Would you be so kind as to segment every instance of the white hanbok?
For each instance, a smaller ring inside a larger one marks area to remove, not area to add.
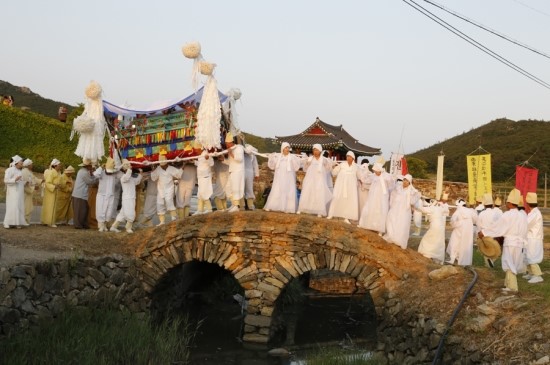
[[[367,177],[370,172],[369,167],[368,169],[368,164],[363,164],[359,165],[359,171],[361,178],[359,182],[360,186],[359,187],[359,212],[361,212],[365,205],[368,199],[368,196],[370,187],[370,183],[363,182]]]
[[[121,176],[120,180],[122,191],[122,195],[121,199],[122,203],[121,209],[116,218],[116,221],[120,222],[124,221],[129,222],[134,222],[136,215],[135,207],[136,201],[136,186],[141,183],[142,178],[141,174],[135,177],[132,176],[132,171],[133,170],[129,169]]]
[[[28,225],[25,219],[24,198],[24,193],[25,181],[22,176],[22,171],[16,167],[12,166],[5,170],[4,181],[6,188],[6,210],[3,224],[5,228],[9,228],[11,226],[26,226]],[[15,180],[18,178],[19,176],[19,180]]]
[[[388,242],[393,243],[399,246],[403,249],[407,248],[410,232],[412,213],[412,206],[416,204],[420,197],[420,193],[411,185],[405,188],[401,185],[399,185],[391,192],[389,209],[386,222],[386,234],[382,237]]]
[[[221,199],[226,199],[227,194],[226,193],[226,189],[228,184],[229,176],[229,168],[228,164],[227,164],[222,161],[216,160],[214,164],[213,173],[215,181],[213,188],[213,197]]]
[[[201,200],[209,200],[213,193],[212,178],[212,168],[214,165],[214,160],[211,158],[206,159],[204,155],[202,155],[196,160],[195,164],[197,168],[197,177],[198,185],[197,198]]]
[[[525,255],[526,263],[530,265],[534,264],[538,264],[542,262],[544,254],[543,240],[544,236],[543,227],[543,218],[541,213],[537,206],[528,213],[528,227],[527,242],[526,246]]]
[[[370,185],[369,194],[366,203],[361,212],[359,224],[360,227],[375,231],[382,233],[386,233],[386,221],[389,208],[389,198],[391,191],[394,187],[393,177],[384,170],[379,176],[374,173],[370,173],[365,177],[362,178],[362,182]]]
[[[354,162],[350,164],[346,161],[340,163],[333,169],[332,174],[337,177],[334,187],[332,199],[328,213],[329,217],[339,217],[351,220],[359,220],[359,204],[358,181],[360,177],[358,165]]]
[[[180,178],[178,181],[176,197],[176,207],[181,208],[190,207],[191,203],[191,199],[193,192],[197,179],[197,171],[196,166],[192,163],[184,163],[184,165],[181,169],[182,173]]]
[[[451,217],[450,223],[453,230],[451,234],[447,248],[447,254],[450,256],[449,263],[454,264],[456,259],[458,265],[463,266],[472,265],[473,253],[473,241],[474,229],[473,227],[477,220],[477,213],[475,210],[462,206],[458,206],[456,210]]]
[[[424,256],[433,259],[439,263],[443,263],[445,256],[445,231],[444,226],[445,212],[445,208],[438,204],[433,205],[421,208],[422,212],[427,215],[430,222],[429,228],[423,237],[418,248],[418,252]]]
[[[226,186],[226,193],[228,193],[229,197],[233,204],[239,204],[240,199],[244,197],[245,166],[244,165],[244,146],[236,144],[231,149],[232,154],[228,155],[228,160],[226,160],[229,166],[229,180]]]
[[[305,172],[305,176],[302,182],[302,189],[299,203],[298,212],[305,213],[314,214],[323,216],[327,216],[327,207],[332,198],[332,192],[328,185],[328,181],[325,177],[326,173],[332,170],[332,161],[320,155],[318,159],[311,155],[305,162],[303,168]]]
[[[93,174],[99,181],[98,189],[96,197],[96,217],[98,222],[109,222],[116,216],[112,213],[116,211],[116,206],[114,209],[113,207],[115,199],[115,188],[116,180],[120,178],[121,174],[117,172],[108,175],[103,168],[99,167]]]
[[[297,208],[296,173],[300,166],[300,158],[293,154],[287,154],[286,156],[282,153],[274,153],[269,156],[268,163],[268,167],[274,171],[274,177],[271,191],[264,207],[265,210],[270,210],[291,213],[295,213]]]
[[[181,177],[182,171],[172,166],[167,166],[165,170],[159,165],[151,174],[151,180],[157,183],[157,214],[164,215],[167,211],[171,212],[176,210],[174,203],[175,190],[174,179],[178,179]]]
[[[259,169],[257,159],[255,153],[244,153],[245,169],[245,199],[256,199],[254,192],[253,187],[254,178],[259,176]]]

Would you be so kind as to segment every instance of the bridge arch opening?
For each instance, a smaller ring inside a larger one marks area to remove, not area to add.
[[[269,343],[273,346],[285,346],[302,345],[314,343],[342,343],[351,345],[360,342],[373,344],[376,338],[377,316],[373,299],[368,291],[358,289],[355,278],[335,270],[323,269],[309,271],[291,279],[283,289],[275,302],[270,330]]]
[[[197,353],[215,352],[217,348],[233,346],[236,341],[240,341],[242,334],[246,309],[242,304],[244,297],[244,290],[230,272],[216,264],[195,260],[175,266],[169,270],[160,278],[150,294],[151,300],[150,310],[153,318],[159,322],[167,318],[172,318],[180,316],[187,317],[192,330],[197,328],[195,343],[199,348],[195,349]]]

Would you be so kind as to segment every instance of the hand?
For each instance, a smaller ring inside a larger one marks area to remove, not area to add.
[[[16,182],[21,180],[22,178],[22,176],[17,176],[15,179]]]

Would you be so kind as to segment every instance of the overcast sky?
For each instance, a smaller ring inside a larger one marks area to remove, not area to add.
[[[221,92],[237,86],[242,92],[242,102],[238,104],[241,129],[264,138],[299,133],[318,118],[330,124],[341,125],[364,144],[381,148],[386,158],[400,147],[406,153],[411,153],[499,118],[550,120],[550,91],[491,58],[413,9],[402,0],[312,1],[287,0],[267,1],[142,1],[16,0],[2,4],[0,60],[0,79],[19,86],[25,86],[45,97],[73,104],[84,101],[84,89],[92,78],[102,85],[105,99],[116,104],[126,103],[141,109],[159,101],[188,96],[191,92],[191,61],[183,57],[180,47],[187,42],[200,41],[204,58],[217,64],[216,77]],[[435,0],[440,4],[484,25],[550,55],[550,0]],[[550,83],[550,59],[518,47],[447,14],[423,1],[415,0],[470,36],[542,80]],[[472,141],[472,151],[480,141]]]

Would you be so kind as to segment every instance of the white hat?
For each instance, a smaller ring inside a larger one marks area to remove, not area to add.
[[[131,164],[129,160],[125,159],[122,159],[121,163],[121,167],[125,169],[129,169],[131,168]]]
[[[405,179],[408,181],[410,182],[408,183],[412,183],[412,176],[413,175],[407,174],[402,178]]]
[[[65,168],[64,172],[65,174],[70,173],[74,173],[75,171],[75,169],[71,166],[67,166],[69,167]]]
[[[12,160],[14,165],[18,163],[23,161],[22,157],[18,156],[20,155],[16,155],[12,157]]]
[[[511,203],[515,205],[519,205],[521,194],[519,190],[514,188],[514,189],[511,190],[507,199],[507,202]]]
[[[23,162],[23,166],[26,167],[27,167],[33,164],[33,161],[29,159],[25,159]]]
[[[492,196],[490,193],[485,193],[482,198],[482,204],[485,206],[489,205],[493,205],[493,201]]]
[[[355,159],[355,155],[353,151],[348,151],[346,154],[346,156],[350,156],[354,159]]]
[[[536,204],[538,203],[537,194],[534,192],[528,192],[526,196],[526,203],[531,204]]]
[[[290,144],[287,142],[283,142],[281,145],[281,150],[280,148],[281,154],[285,148],[288,147],[290,150]]]
[[[56,166],[60,164],[61,162],[57,159],[55,158],[51,161],[50,166]]]
[[[322,145],[317,143],[318,144],[314,144],[312,148],[312,149],[316,149],[320,152],[324,151],[323,150]]]
[[[82,163],[77,166],[81,167],[88,166],[92,166],[92,161],[90,159],[86,158],[84,158]]]
[[[382,172],[383,170],[383,165],[381,163],[377,162],[375,162],[372,168],[373,171]]]
[[[158,161],[160,162],[160,166],[165,166],[169,163],[166,162],[167,159],[165,155],[160,155]]]

